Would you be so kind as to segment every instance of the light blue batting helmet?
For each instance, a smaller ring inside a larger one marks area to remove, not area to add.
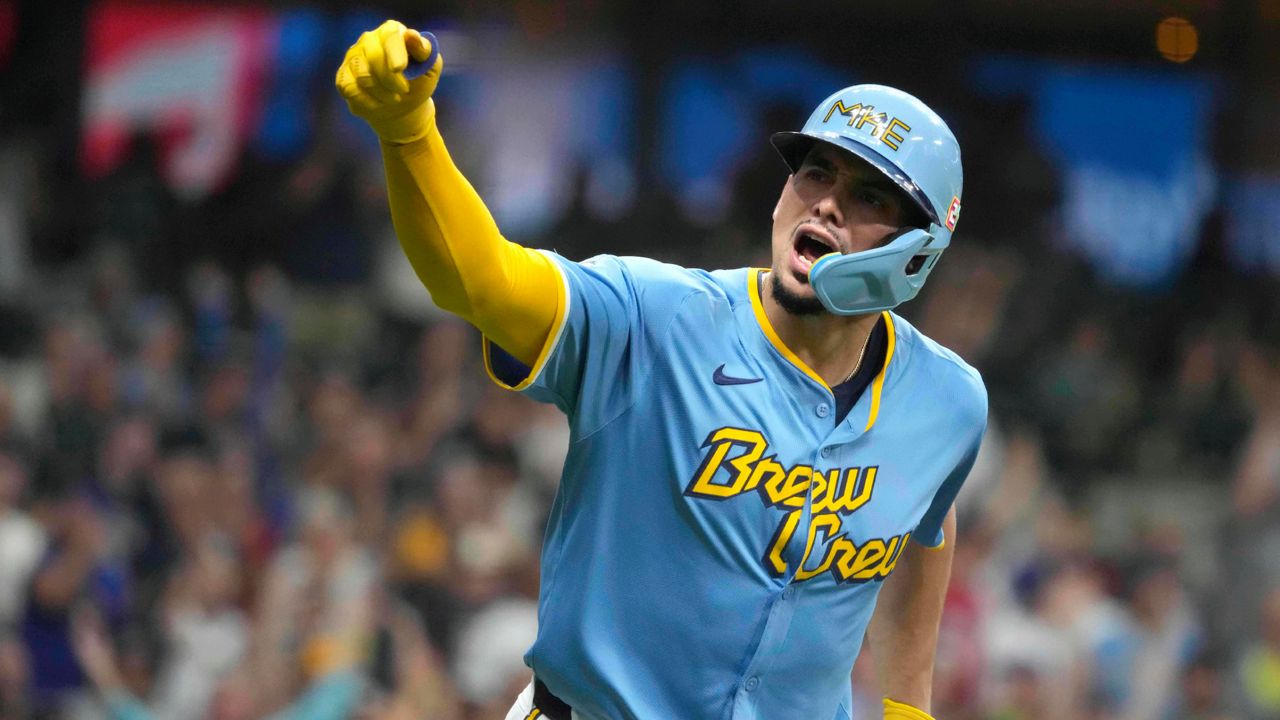
[[[809,280],[822,304],[832,313],[843,315],[865,314],[890,309],[916,296],[941,254],[948,247],[959,214],[963,180],[959,145],[943,119],[914,96],[887,86],[865,84],[846,88],[830,96],[814,111],[800,132],[776,132],[770,139],[794,174],[815,142],[825,142],[852,153],[871,164],[896,184],[927,219],[928,228],[902,230],[881,247],[844,255],[833,253],[819,258],[810,269]]]

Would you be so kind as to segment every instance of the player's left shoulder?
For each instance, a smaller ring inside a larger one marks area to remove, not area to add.
[[[904,372],[919,386],[926,389],[934,402],[947,402],[957,414],[973,423],[985,426],[988,408],[988,395],[981,373],[956,353],[926,335],[904,318],[894,313],[889,313],[894,326],[896,362],[901,363]]]

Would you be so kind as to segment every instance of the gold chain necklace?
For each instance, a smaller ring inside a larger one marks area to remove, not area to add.
[[[875,325],[864,339],[864,343],[860,351],[857,362],[852,370],[840,384],[848,382],[859,370],[869,344],[870,338],[874,331]],[[757,273],[756,280],[757,294],[763,299],[763,293],[764,277],[766,273]]]
[[[844,384],[851,380],[858,371],[864,358],[867,349],[869,345],[870,338],[874,331],[874,325],[872,329],[868,334],[865,339],[856,363],[854,367],[846,377],[840,384]]]

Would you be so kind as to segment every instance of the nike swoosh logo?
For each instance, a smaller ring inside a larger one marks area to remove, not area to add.
[[[726,386],[731,385],[740,385],[761,382],[764,378],[741,378],[729,376],[724,373],[725,364],[716,368],[713,374],[713,381],[718,385]]]

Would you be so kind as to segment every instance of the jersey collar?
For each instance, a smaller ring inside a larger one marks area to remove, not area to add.
[[[747,273],[747,291],[758,326],[773,347],[790,363],[829,393],[832,389],[822,378],[790,349],[779,337],[765,313],[760,292],[760,275],[767,270],[760,268],[751,268]],[[887,332],[887,346],[883,364],[868,389],[871,394],[868,418],[864,432],[870,430],[874,425],[878,417],[885,380],[888,374],[889,366],[895,355],[897,333],[892,314],[884,310],[883,315]]]

